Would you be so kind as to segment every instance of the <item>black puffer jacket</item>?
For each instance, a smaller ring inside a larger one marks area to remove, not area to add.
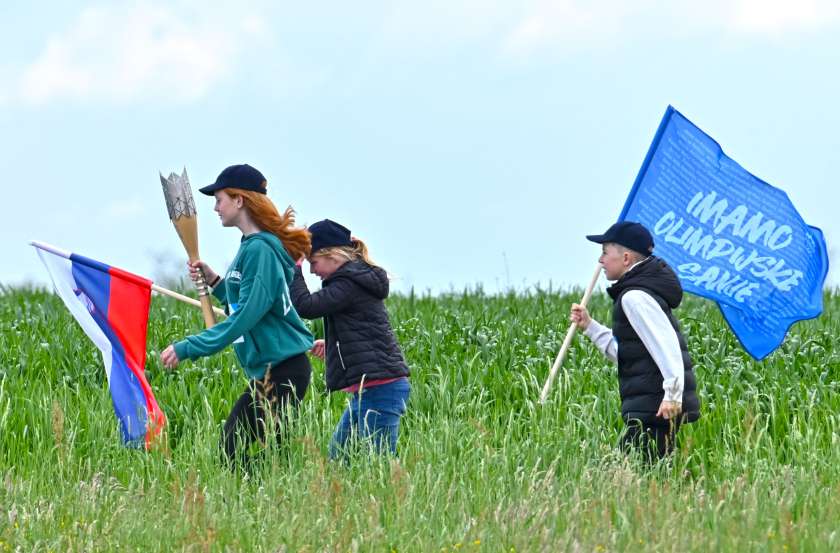
[[[679,306],[684,293],[675,273],[662,259],[652,256],[623,276],[606,290],[614,302],[612,332],[618,343],[618,360],[619,384],[622,407],[622,415],[625,420],[638,419],[647,424],[663,424],[665,419],[657,419],[655,415],[664,396],[662,374],[628,319],[622,307],[621,299],[629,290],[641,290],[653,297],[668,318],[677,335],[682,355],[684,372],[683,411],[684,422],[693,422],[700,417],[700,405],[696,390],[696,381],[686,343],[672,310]]]
[[[378,267],[373,267],[361,261],[352,261],[344,264],[323,281],[322,289],[310,294],[299,266],[296,270],[290,289],[292,302],[299,315],[307,319],[324,318],[326,349],[326,383],[329,390],[336,391],[364,381],[409,376],[409,370],[393,332],[383,300],[389,295],[389,284],[386,272]]]

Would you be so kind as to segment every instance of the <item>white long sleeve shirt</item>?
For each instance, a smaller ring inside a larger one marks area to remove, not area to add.
[[[621,306],[631,325],[650,354],[663,376],[664,400],[682,403],[684,384],[684,369],[682,355],[677,334],[665,313],[651,295],[641,290],[630,290],[621,297]],[[611,330],[593,319],[584,333],[609,360],[617,362],[618,345]]]

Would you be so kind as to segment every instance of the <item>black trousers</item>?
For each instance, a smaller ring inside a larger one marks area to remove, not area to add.
[[[234,406],[224,425],[221,444],[226,461],[232,465],[238,464],[242,467],[247,467],[250,461],[248,450],[255,441],[265,444],[267,430],[273,429],[275,437],[280,443],[283,428],[287,423],[286,417],[290,410],[295,409],[303,398],[310,383],[311,375],[311,367],[307,354],[303,353],[271,366],[267,371],[264,379],[251,379],[247,387]]]
[[[626,422],[627,427],[620,441],[620,448],[628,454],[638,450],[646,464],[651,464],[672,454],[675,448],[676,436],[681,425],[681,418],[676,420],[664,421],[661,425],[646,424],[636,418]]]

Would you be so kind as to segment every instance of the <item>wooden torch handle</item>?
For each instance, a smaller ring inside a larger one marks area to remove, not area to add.
[[[216,320],[210,295],[209,287],[206,281],[206,278],[203,271],[199,270],[201,278],[196,284],[201,305],[204,321],[206,328],[211,328],[216,324]],[[191,261],[198,259],[197,251],[194,260],[191,255]]]
[[[209,296],[200,296],[200,300],[205,324],[206,328],[210,328],[216,324],[215,315],[213,309],[212,301]]]

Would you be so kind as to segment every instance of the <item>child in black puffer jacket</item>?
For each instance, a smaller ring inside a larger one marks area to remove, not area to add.
[[[301,317],[309,319],[323,317],[325,338],[315,342],[312,353],[326,361],[326,384],[330,391],[342,390],[351,394],[350,402],[337,427],[330,444],[330,457],[336,458],[342,455],[352,435],[369,440],[378,452],[385,446],[395,454],[400,420],[405,411],[410,391],[409,370],[391,327],[384,301],[390,291],[386,272],[371,261],[364,243],[352,237],[348,228],[327,219],[311,225],[312,250],[309,257],[310,271],[322,279],[322,289],[310,294],[304,279],[300,264],[296,268],[290,290],[292,303]]]

